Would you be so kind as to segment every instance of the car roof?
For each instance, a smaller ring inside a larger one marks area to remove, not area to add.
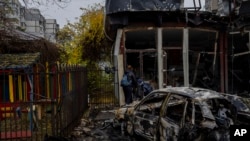
[[[161,92],[165,92],[169,93],[167,92],[173,93],[179,95],[180,95],[191,98],[192,99],[200,100],[216,98],[221,98],[226,99],[221,94],[215,91],[207,89],[202,88],[190,87],[166,87],[168,88],[164,88],[156,90],[154,91]]]

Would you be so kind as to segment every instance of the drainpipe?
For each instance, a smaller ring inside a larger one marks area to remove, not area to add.
[[[188,54],[189,46],[189,32],[188,28],[184,28],[183,31],[183,62],[184,78],[184,85],[185,87],[189,87],[189,52]]]
[[[158,86],[159,90],[161,88],[163,88],[163,58],[162,43],[162,28],[157,28],[157,52],[158,56],[157,54],[158,60]]]
[[[115,75],[115,95],[118,100],[119,98],[119,103],[120,105],[124,105],[125,104],[124,95],[121,87],[120,86],[119,81],[120,83],[120,77],[121,79],[124,72],[123,65],[123,58],[121,54],[120,56],[120,44],[123,31],[122,29],[118,29],[117,32],[115,43],[114,50],[114,59]]]

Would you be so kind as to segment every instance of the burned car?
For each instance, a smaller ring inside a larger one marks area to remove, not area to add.
[[[250,98],[245,96],[241,96],[228,94],[222,94],[225,98],[229,100],[236,108],[237,112],[237,120],[238,124],[245,124],[249,122],[250,118]]]
[[[241,123],[242,124],[244,122],[238,122],[237,117],[237,107],[227,98],[221,94],[211,90],[199,88],[185,87],[170,87],[167,88],[156,90],[152,92],[134,106],[122,108],[116,112],[116,118],[126,122],[126,129],[129,134],[143,137],[148,140],[168,140],[172,141],[205,140],[230,140],[229,129],[230,125]]]

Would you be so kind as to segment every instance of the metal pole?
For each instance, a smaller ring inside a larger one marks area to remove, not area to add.
[[[189,85],[189,52],[188,54],[189,46],[189,38],[188,33],[189,35],[189,30],[186,28],[184,28],[183,31],[183,62],[184,78],[184,86],[188,87]]]
[[[162,43],[162,28],[157,28],[157,51],[158,57],[157,55],[158,59],[158,86],[160,88],[158,89],[163,88],[163,58]]]

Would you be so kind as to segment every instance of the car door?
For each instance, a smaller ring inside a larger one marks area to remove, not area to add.
[[[162,115],[160,116],[159,127],[160,136],[160,140],[164,141],[166,140],[177,141],[178,139],[180,129],[182,128],[185,121],[184,119],[185,117],[186,109],[188,102],[186,98],[182,96],[173,94],[171,94],[165,102],[164,100],[162,111]]]
[[[162,103],[164,100],[166,96],[165,94],[157,92],[153,93],[152,93],[145,98],[135,109],[133,117],[133,124],[134,132],[138,135],[142,136],[147,139],[150,140],[156,140],[156,135],[159,117],[160,110]]]

